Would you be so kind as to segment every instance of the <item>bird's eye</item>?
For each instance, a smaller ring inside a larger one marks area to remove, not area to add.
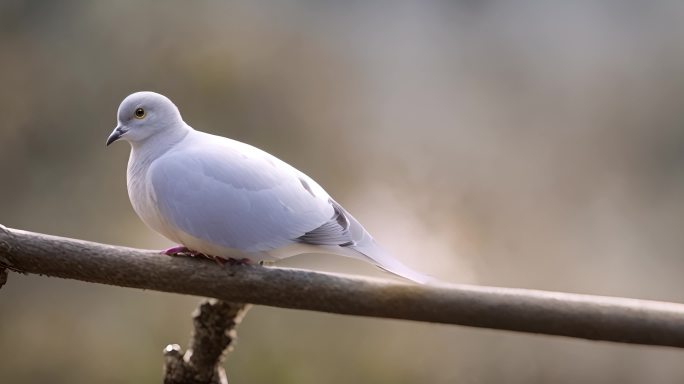
[[[137,108],[134,112],[135,117],[139,119],[141,119],[145,117],[146,113],[144,109],[142,108]]]

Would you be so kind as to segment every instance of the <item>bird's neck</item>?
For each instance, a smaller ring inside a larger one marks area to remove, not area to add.
[[[171,132],[167,131],[162,135],[156,135],[148,138],[142,142],[135,143],[131,141],[131,150],[128,167],[129,172],[139,172],[148,168],[155,159],[157,159],[173,148],[190,134],[195,131],[190,127],[184,124],[181,129],[175,129]]]

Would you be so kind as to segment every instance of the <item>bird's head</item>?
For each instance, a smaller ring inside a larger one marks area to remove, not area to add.
[[[143,143],[150,138],[160,136],[173,136],[177,131],[187,129],[177,108],[170,99],[160,94],[152,92],[138,92],[130,95],[123,100],[119,107],[117,115],[117,125],[106,141],[107,146],[120,139],[125,140],[134,145]]]

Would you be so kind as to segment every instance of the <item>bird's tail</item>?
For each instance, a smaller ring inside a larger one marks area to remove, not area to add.
[[[408,267],[395,258],[381,246],[375,242],[373,238],[355,218],[335,201],[330,199],[338,212],[342,214],[349,228],[347,228],[352,239],[352,244],[346,245],[335,246],[333,253],[341,254],[364,261],[372,263],[382,269],[396,275],[421,284],[426,284],[439,281],[435,278],[418,272]]]
[[[405,265],[395,258],[369,236],[359,243],[347,247],[360,254],[361,258],[366,260],[370,259],[371,262],[380,268],[388,272],[415,282],[421,284],[426,284],[438,282],[436,278],[416,271]]]

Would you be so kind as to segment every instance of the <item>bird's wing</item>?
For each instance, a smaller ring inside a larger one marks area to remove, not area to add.
[[[351,223],[343,208],[331,199],[330,202],[334,210],[334,214],[327,222],[297,238],[298,241],[309,244],[316,245],[333,245],[346,246],[353,245],[354,241],[351,230]]]
[[[204,135],[202,140],[187,143],[178,149],[172,150],[153,162],[148,172],[149,181],[152,185],[158,210],[164,221],[193,236],[213,244],[249,252],[269,251],[301,240],[296,240],[327,224],[335,214],[330,198],[320,186],[297,170],[269,154],[248,145],[216,136]]]

